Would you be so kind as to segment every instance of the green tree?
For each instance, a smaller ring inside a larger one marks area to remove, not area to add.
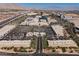
[[[36,36],[33,35],[33,37],[31,41],[31,47],[35,49],[36,47]]]
[[[47,35],[42,39],[43,44],[43,48],[47,48],[48,46]]]

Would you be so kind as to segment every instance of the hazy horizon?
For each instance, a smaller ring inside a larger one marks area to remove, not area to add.
[[[16,4],[27,8],[31,8],[44,9],[61,9],[70,8],[75,9],[79,9],[79,3],[18,3]]]

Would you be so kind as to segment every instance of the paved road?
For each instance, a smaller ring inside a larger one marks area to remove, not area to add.
[[[0,28],[1,28],[7,24],[12,21],[17,17],[19,16],[14,16],[16,17],[13,17],[9,19],[5,20],[7,21],[0,22]]]
[[[40,53],[28,54],[27,53],[25,54],[11,53],[6,53],[0,52],[0,56],[79,56],[79,54],[52,54],[54,53],[50,54]]]
[[[37,39],[37,42],[36,53],[39,53],[39,39]]]
[[[38,54],[42,53],[42,37],[39,36],[37,40],[37,43],[36,54],[40,53]]]
[[[20,17],[25,16],[23,15],[18,15],[20,16],[16,16],[9,19],[5,21],[1,22],[0,23],[0,28],[1,28],[11,22],[15,20]]]
[[[43,50],[42,45],[42,37],[40,35],[38,39],[39,41],[39,52],[41,55],[42,52],[42,48]]]

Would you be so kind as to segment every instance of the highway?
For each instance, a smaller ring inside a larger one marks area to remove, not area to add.
[[[7,21],[0,22],[0,28],[1,28],[6,25],[13,21],[17,20],[16,19],[21,17],[25,15],[19,15],[14,17],[13,17],[6,20]]]
[[[22,54],[18,53],[8,53],[4,52],[6,53],[0,52],[0,56],[79,56],[79,54],[52,54],[54,53],[50,54],[40,53],[35,54],[37,53],[32,54],[28,54],[26,53]]]

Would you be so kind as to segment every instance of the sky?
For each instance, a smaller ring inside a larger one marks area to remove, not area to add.
[[[79,8],[79,3],[19,3],[18,5],[29,8],[33,8],[44,9],[57,9],[70,8]]]

